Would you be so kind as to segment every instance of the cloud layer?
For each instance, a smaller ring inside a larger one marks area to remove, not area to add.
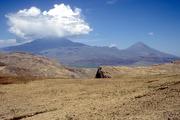
[[[16,39],[8,39],[6,40],[0,40],[0,48],[3,47],[11,46],[16,45],[17,45],[17,43]]]
[[[5,16],[8,18],[9,31],[19,37],[26,39],[49,38],[47,37],[68,37],[82,35],[87,34],[92,30],[88,24],[82,17],[81,13],[81,9],[77,8],[73,10],[69,5],[59,4],[60,5],[55,4],[53,8],[46,11],[42,11],[38,8],[36,7],[32,7],[28,9],[20,10],[16,13],[12,13]]]

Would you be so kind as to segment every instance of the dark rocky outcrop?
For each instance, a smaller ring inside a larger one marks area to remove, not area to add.
[[[6,66],[6,64],[2,62],[0,62],[0,66]]]
[[[177,61],[173,61],[170,63],[176,64],[180,64],[180,60],[175,60]]]
[[[111,76],[109,74],[108,76],[106,71],[105,73],[102,69],[102,67],[99,67],[96,74],[95,78],[111,78]]]

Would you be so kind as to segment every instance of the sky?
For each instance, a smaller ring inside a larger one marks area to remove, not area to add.
[[[41,38],[62,37],[66,37],[74,41],[81,42],[89,45],[102,46],[114,46],[120,49],[124,49],[137,42],[142,42],[152,47],[164,52],[169,53],[180,56],[180,0],[0,0],[0,47],[2,47],[20,44],[29,41]]]

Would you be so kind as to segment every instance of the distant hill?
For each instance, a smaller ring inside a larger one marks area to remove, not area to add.
[[[98,74],[102,74],[98,76],[96,75],[97,78],[118,78],[139,77],[143,77],[150,78],[154,76],[156,78],[161,76],[165,76],[169,75],[176,76],[180,75],[180,61],[174,61],[170,63],[168,63],[155,65],[149,66],[134,67],[120,66],[103,66],[99,67],[98,72]]]
[[[93,78],[96,70],[87,69],[83,68],[80,69],[67,67],[56,62],[52,60],[45,57],[39,55],[35,55],[27,53],[21,52],[17,52],[13,53],[1,53],[0,56],[0,84],[3,83],[13,83],[19,81],[23,81],[23,82],[31,80],[39,79],[54,78],[64,78],[62,79],[71,78],[86,78],[90,77]]]
[[[10,52],[15,51],[21,51],[30,52],[35,54],[44,55],[50,58],[54,58],[62,63],[62,64],[70,66],[87,67],[96,67],[102,65],[124,65],[129,66],[146,65],[150,65],[155,64],[164,63],[179,59],[179,58],[173,55],[167,54],[154,49],[148,46],[141,42],[136,43],[128,48],[123,50],[119,50],[118,48],[114,47],[103,47],[91,46],[76,42],[73,42],[67,39],[38,39],[40,40],[35,40],[29,43],[28,43],[21,45],[3,48],[4,49],[1,50]]]

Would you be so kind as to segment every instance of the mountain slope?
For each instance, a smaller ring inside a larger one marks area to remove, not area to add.
[[[69,78],[72,73],[66,69],[63,65],[57,63],[45,57],[41,56],[37,56],[27,53],[18,52],[14,53],[4,54],[0,56],[1,70],[1,75],[14,76],[31,76],[31,77],[56,78],[60,77],[65,78]]]
[[[136,43],[125,50],[126,54],[128,52],[135,56],[151,56],[154,57],[152,56],[161,57],[176,57],[173,55],[167,54],[154,49],[148,46],[141,42],[137,42],[139,43]]]
[[[47,40],[49,39],[46,39],[42,40],[36,40],[32,42],[17,46],[9,47],[2,49],[5,51],[24,51],[42,55],[52,58],[56,59],[65,65],[73,66],[92,67],[96,67],[102,65],[147,65],[163,63],[168,62],[179,59],[178,57],[168,54],[159,51],[149,47],[143,43],[140,42],[135,44],[128,48],[123,50],[120,50],[115,47],[105,47],[89,46],[81,43],[73,42],[69,40],[65,39],[55,39]]]
[[[148,46],[141,42],[140,42],[133,44],[133,45],[126,49],[121,51],[121,55],[122,55],[126,58],[137,61],[133,64],[136,65],[148,65],[155,64],[164,63],[179,59],[178,57],[170,54],[164,53],[155,49],[152,48]]]
[[[70,47],[81,46],[85,46],[85,45],[80,43],[76,43],[64,38],[63,40],[63,38],[60,40],[54,39],[48,40],[50,39],[43,39],[43,40],[41,39],[35,40],[31,42],[16,46],[13,46],[4,48],[5,51],[25,51],[35,53],[39,53],[37,52],[49,49],[64,47],[68,47],[72,46]]]
[[[85,78],[89,77],[93,78],[95,73],[95,70],[87,69],[76,69],[67,67],[56,62],[45,57],[39,55],[35,55],[27,53],[21,52],[16,52],[14,53],[8,53],[0,54],[0,84],[3,83],[13,83],[19,81],[19,80],[23,82],[27,80],[30,81],[35,79],[56,78]],[[94,74],[93,72],[94,70]]]

